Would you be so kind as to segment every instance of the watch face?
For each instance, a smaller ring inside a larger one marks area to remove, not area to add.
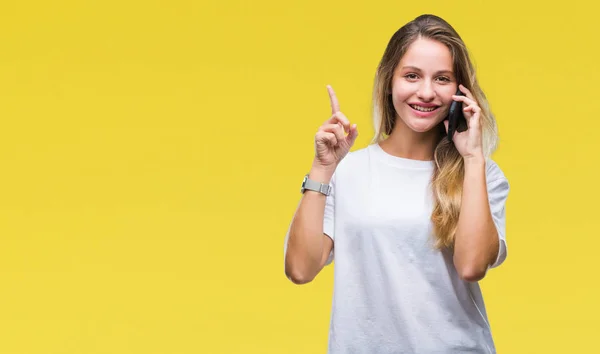
[[[308,179],[308,177],[309,176],[305,175],[302,182],[301,189],[301,191],[303,194],[305,190],[305,186]]]

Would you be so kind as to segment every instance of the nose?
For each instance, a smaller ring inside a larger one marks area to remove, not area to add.
[[[424,80],[417,91],[417,97],[423,101],[426,102],[433,100],[435,98],[436,94],[432,84],[428,81]]]

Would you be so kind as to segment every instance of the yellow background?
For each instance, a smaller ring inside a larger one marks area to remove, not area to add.
[[[326,84],[334,86],[344,113],[359,126],[360,135],[354,149],[365,147],[372,136],[370,100],[375,68],[391,35],[403,24],[422,13],[437,13],[454,25],[470,48],[480,79],[500,126],[500,148],[494,156],[513,187],[507,203],[508,260],[481,283],[499,353],[599,353],[598,219],[598,87],[600,83],[597,13],[594,2],[460,1],[113,1],[104,1],[3,1],[0,7],[0,354],[98,353],[325,353],[330,312],[333,267],[327,267],[312,284],[296,287],[283,274],[283,237],[300,197],[299,185],[312,160],[314,132],[330,115]]]

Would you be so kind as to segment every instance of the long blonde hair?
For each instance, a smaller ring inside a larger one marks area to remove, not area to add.
[[[373,114],[375,133],[373,143],[379,143],[390,135],[396,122],[396,113],[391,100],[391,90],[394,70],[410,45],[419,38],[426,38],[441,42],[449,48],[453,58],[454,73],[458,83],[470,90],[481,109],[480,122],[482,127],[484,156],[487,160],[496,149],[498,140],[496,122],[490,110],[488,102],[478,83],[473,65],[469,57],[466,46],[454,28],[444,20],[434,15],[421,15],[399,29],[391,38],[377,69],[373,93]],[[442,122],[438,128],[440,132],[434,153],[435,164],[431,184],[434,200],[434,208],[431,216],[436,248],[452,248],[459,217],[464,176],[464,164],[463,159],[452,142],[445,138],[445,129]]]

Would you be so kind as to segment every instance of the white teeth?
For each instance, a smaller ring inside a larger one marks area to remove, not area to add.
[[[430,112],[436,109],[438,107],[433,107],[427,108],[419,106],[414,105],[410,105],[413,109],[424,112]]]

